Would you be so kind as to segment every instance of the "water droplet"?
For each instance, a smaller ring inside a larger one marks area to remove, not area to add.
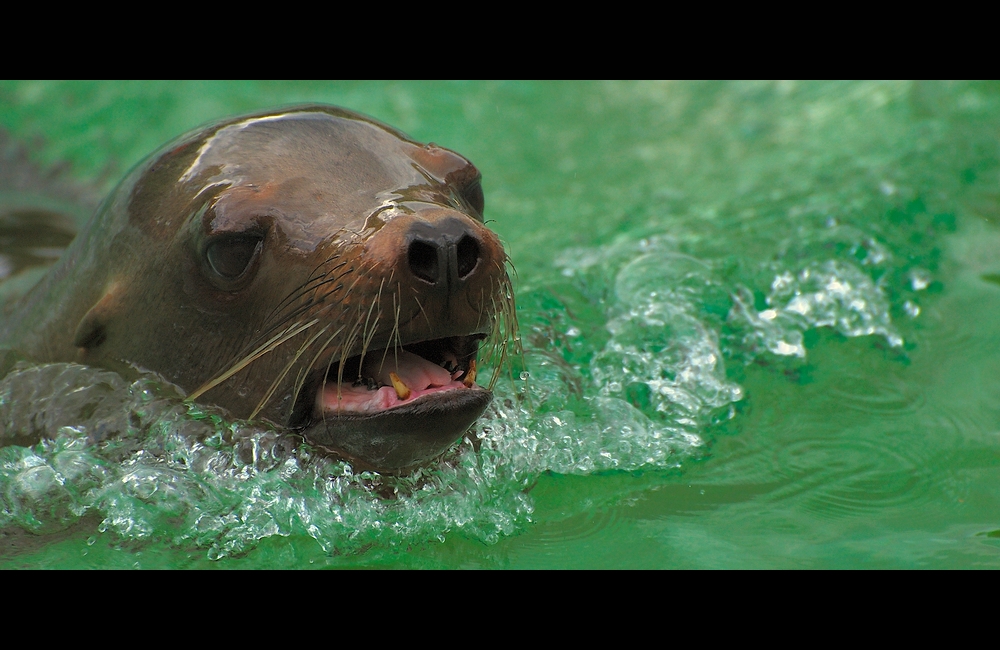
[[[910,272],[911,285],[914,291],[920,291],[925,289],[930,285],[931,279],[930,274],[926,271],[922,269],[912,269]]]

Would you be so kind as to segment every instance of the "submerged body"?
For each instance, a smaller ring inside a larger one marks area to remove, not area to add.
[[[505,254],[497,236],[483,225],[483,198],[478,170],[464,157],[443,148],[416,143],[392,128],[343,109],[312,105],[245,116],[213,124],[181,137],[136,167],[106,200],[50,273],[12,308],[0,327],[0,342],[38,362],[74,362],[120,370],[130,367],[156,371],[200,402],[222,406],[239,419],[261,418],[303,433],[306,439],[374,469],[398,472],[444,452],[483,413],[492,396],[475,382],[477,353],[487,338],[502,350],[502,333],[512,326],[513,311]]]

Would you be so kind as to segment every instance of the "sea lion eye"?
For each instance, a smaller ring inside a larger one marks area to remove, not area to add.
[[[467,203],[471,207],[476,211],[478,215],[482,216],[484,211],[484,195],[481,184],[481,178],[477,178],[462,188],[461,193],[462,197]]]
[[[233,281],[242,277],[247,271],[258,256],[263,240],[262,236],[241,234],[222,236],[209,243],[205,250],[205,257],[211,269],[225,281]]]

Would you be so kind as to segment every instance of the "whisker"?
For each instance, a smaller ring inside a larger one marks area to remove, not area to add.
[[[294,319],[307,312],[313,312],[313,320],[320,320],[316,317],[322,315],[322,311],[316,312],[317,305],[321,306],[332,295],[336,295],[343,285],[340,285],[332,290],[325,293],[320,300],[309,298],[291,311],[281,315],[274,309],[265,321],[258,333],[241,351],[237,358],[254,357],[260,349],[269,345],[274,341],[275,337],[272,337],[262,344],[258,343],[270,336],[278,329]],[[303,297],[306,292],[301,287],[289,295],[282,303],[287,307]],[[327,283],[341,279],[346,273],[334,278],[326,278],[318,285],[314,289]],[[328,308],[332,306],[336,302],[331,302]],[[347,263],[342,263],[337,266],[342,266]],[[278,334],[278,338],[284,334]],[[351,268],[348,272],[354,271]],[[277,314],[280,318],[276,319]]]
[[[345,344],[341,349],[340,359],[337,376],[337,384],[338,412],[342,397],[341,390],[343,379],[344,368],[349,352],[358,336],[358,332],[361,326],[361,320],[360,313],[355,323],[345,340]],[[329,373],[329,369],[332,364],[332,355],[331,357],[331,364],[328,365],[327,376]],[[326,381],[324,378],[324,390]]]
[[[330,345],[333,341],[344,329],[347,325],[343,325],[329,337],[321,350],[313,358],[312,363],[315,363],[324,350],[329,349]],[[326,381],[330,374],[330,370],[333,366],[333,356],[331,353],[330,358],[326,365],[326,372],[323,373],[323,382],[321,385],[320,390],[326,393]],[[337,408],[340,409],[340,391],[338,384],[337,397]],[[323,424],[326,425],[326,410],[324,407],[323,412]],[[298,388],[301,390],[301,386]]]
[[[367,274],[370,269],[359,268],[353,284],[350,285],[345,292],[345,295],[352,295],[356,286]]]
[[[207,391],[228,379],[251,363],[280,346],[283,343],[302,331],[316,324],[320,319],[314,319],[304,324],[295,325],[277,335],[259,347],[255,351],[232,366],[222,374],[204,384],[189,395],[185,400],[190,401],[195,400]]]
[[[428,325],[428,327],[432,329],[433,327],[429,318],[423,306],[419,300],[415,295],[413,300],[416,302]]]
[[[294,356],[286,365],[282,371],[271,384],[268,391],[251,414],[248,419],[252,420],[272,397],[277,388],[280,383],[305,351],[324,333],[328,330],[328,326],[321,329],[312,336],[305,344],[301,346]]]
[[[320,273],[319,272],[323,267],[339,257],[339,254],[334,254],[326,260],[315,267],[306,281],[294,291],[284,298],[268,315],[264,320],[265,324],[282,311],[285,307],[310,291],[314,291],[326,281],[330,275],[351,262],[346,260]],[[344,272],[346,273],[354,272],[352,268]]]
[[[380,284],[378,292],[369,309],[366,319],[364,329],[362,336],[362,346],[359,364],[359,372],[364,363],[364,359],[367,353],[368,348],[377,328],[380,312],[380,298],[385,282],[384,278]],[[368,327],[373,311],[377,306],[379,306],[379,311],[370,331]]]
[[[399,326],[399,313],[400,307],[398,299],[399,287],[397,283],[397,290],[392,294],[393,300],[393,307],[394,321],[393,328],[389,336],[389,344],[383,349],[383,353],[380,362],[380,370],[384,367],[385,361],[390,347],[400,347]],[[398,365],[398,354],[397,356],[397,367]]]
[[[325,292],[320,300],[310,298],[290,312],[285,314],[276,322],[269,324],[270,319],[275,318],[276,310],[272,310],[272,312],[264,322],[261,333],[255,340],[260,340],[285,323],[314,308],[315,305],[325,303],[330,296],[338,294],[344,285],[339,285],[329,291]],[[307,293],[300,288],[293,293],[282,302],[288,306]],[[327,284],[341,280],[343,275],[325,279],[311,289],[314,291]]]
[[[296,384],[293,399],[293,403],[297,402],[310,368],[314,366],[321,355],[328,349],[335,338],[343,331],[346,326],[342,326],[327,339],[308,364],[304,365]],[[326,379],[329,372],[330,365],[328,364],[326,373],[324,373],[320,390],[325,391],[326,383]],[[325,421],[325,408],[323,411],[324,423]]]

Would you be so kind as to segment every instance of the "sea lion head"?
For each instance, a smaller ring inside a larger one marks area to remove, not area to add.
[[[339,108],[309,105],[245,116],[210,125],[174,141],[135,168],[106,201],[68,256],[70,272],[88,276],[76,300],[86,305],[73,323],[72,343],[78,362],[110,366],[126,364],[159,372],[198,401],[220,405],[240,419],[262,418],[302,432],[305,438],[368,467],[384,471],[403,471],[438,455],[459,439],[490,403],[491,392],[475,383],[477,355],[485,340],[492,353],[502,354],[513,323],[513,305],[503,245],[483,221],[484,200],[477,168],[463,156],[432,144],[424,145],[379,122]]]

